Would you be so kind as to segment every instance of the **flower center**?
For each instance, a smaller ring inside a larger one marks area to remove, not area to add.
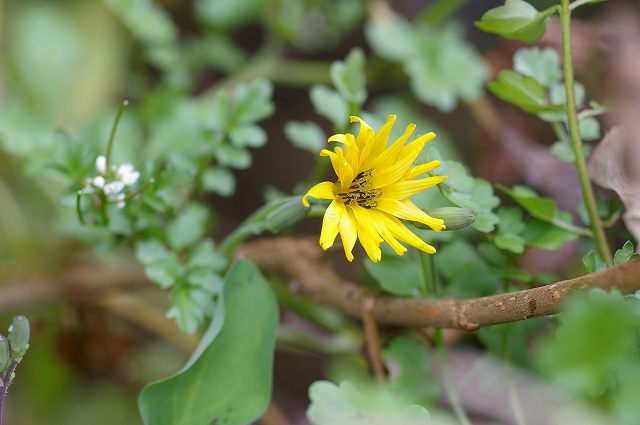
[[[358,174],[354,179],[347,192],[339,193],[338,196],[346,204],[354,204],[366,208],[375,208],[378,204],[377,199],[382,195],[382,191],[379,189],[371,188],[372,184],[372,169],[369,169]]]

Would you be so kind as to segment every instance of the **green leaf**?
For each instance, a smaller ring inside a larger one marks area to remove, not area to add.
[[[540,197],[531,189],[525,186],[517,185],[510,189],[502,187],[500,188],[535,218],[545,221],[551,221],[557,217],[558,209],[555,201],[549,198]]]
[[[571,163],[575,162],[575,156],[571,147],[567,141],[557,141],[552,144],[550,148],[550,152],[557,157],[562,161]]]
[[[174,376],[149,385],[143,389],[138,402],[143,420],[146,425],[207,425],[213,423],[221,425],[248,425],[260,417],[270,402],[272,379],[272,365],[278,316],[277,304],[270,287],[257,268],[247,261],[237,262],[225,278],[224,301],[224,312],[215,317],[196,350],[184,368]]]
[[[398,336],[393,338],[382,354],[386,366],[389,373],[387,384],[390,390],[395,393],[400,394],[405,398],[419,404],[430,403],[435,403],[440,393],[438,383],[433,377],[431,370],[431,358],[429,350],[422,342],[403,336]]]
[[[634,244],[630,241],[626,241],[622,248],[616,251],[614,257],[614,264],[616,265],[625,263],[632,260],[640,259],[640,254],[635,252]]]
[[[315,123],[308,121],[303,122],[295,121],[290,121],[285,124],[284,131],[285,134],[292,144],[298,148],[309,152],[316,156],[326,145],[326,136],[320,127]]]
[[[313,85],[310,90],[310,99],[316,113],[328,119],[332,124],[334,129],[337,130],[342,129],[348,122],[349,109],[347,103],[339,93],[323,85]]]
[[[327,381],[319,381],[312,384],[309,390],[309,397],[312,403],[307,411],[307,417],[312,425],[334,425],[338,424],[361,425],[368,425],[373,423],[396,424],[420,424],[430,422],[430,415],[424,407],[409,403],[400,395],[383,386],[378,386],[361,384],[357,385],[348,381],[343,381],[339,386]]]
[[[504,341],[508,343],[510,357],[515,363],[526,367],[530,362],[528,348],[533,331],[539,329],[543,322],[539,321],[528,320],[485,327],[478,329],[475,334],[485,346],[488,352],[497,358],[502,358],[504,351]]]
[[[499,247],[517,254],[520,254],[524,252],[525,244],[525,240],[519,235],[509,232],[505,232],[497,235],[494,240],[495,244]]]
[[[205,225],[208,217],[209,213],[206,207],[200,204],[190,204],[167,226],[167,238],[170,245],[174,248],[179,250],[188,246],[194,243],[203,236],[206,229]]]
[[[254,125],[248,125],[235,128],[229,132],[229,137],[233,145],[241,148],[245,147],[258,148],[264,146],[267,141],[267,134],[261,127]]]
[[[175,253],[170,253],[168,256],[160,260],[145,266],[145,274],[149,280],[157,284],[164,289],[172,287],[181,276],[183,270],[179,260]]]
[[[527,246],[550,250],[555,249],[559,249],[565,242],[578,239],[578,235],[572,232],[559,228],[554,225],[544,221],[536,219],[533,219],[528,222],[525,231],[521,234]]]
[[[159,239],[151,239],[147,240],[143,240],[136,243],[135,250],[137,259],[144,265],[149,265],[167,258],[170,254],[170,253],[164,244]]]
[[[489,266],[469,243],[463,240],[454,240],[453,242],[440,249],[435,257],[437,269],[448,282],[446,289],[448,295],[455,298],[462,298],[494,294],[498,285],[501,280],[494,274]]]
[[[579,131],[581,138],[585,141],[592,141],[600,139],[601,135],[600,125],[597,119],[593,117],[587,117],[579,120]],[[585,155],[589,154],[586,151]]]
[[[225,144],[220,146],[216,152],[216,158],[220,164],[220,165],[237,169],[246,169],[252,164],[252,158],[248,150],[244,148],[241,148]]]
[[[406,57],[404,62],[405,70],[409,76],[414,95],[425,104],[434,106],[443,112],[450,112],[456,107],[458,100],[472,101],[483,95],[484,85],[489,76],[489,70],[481,55],[477,52],[473,46],[464,39],[461,27],[452,23],[443,27],[434,28],[428,27],[418,30],[418,48],[413,54]]]
[[[414,53],[417,49],[417,39],[413,28],[409,22],[402,16],[397,14],[393,14],[383,19],[370,20],[365,24],[365,33],[368,43],[376,54],[387,59],[398,62],[403,61]]]
[[[540,370],[545,374],[581,395],[599,399],[607,389],[616,387],[616,372],[630,361],[636,362],[638,322],[638,316],[634,311],[633,304],[629,302],[617,291],[606,292],[601,289],[593,289],[587,293],[573,298],[560,317],[562,324],[557,331],[555,337],[550,337],[543,341],[537,354],[537,363]]]
[[[488,83],[488,89],[496,96],[519,107],[525,111],[531,113],[535,113],[547,111],[556,111],[563,110],[563,105],[552,105],[547,102],[545,88],[533,78],[522,75],[510,70],[506,70],[499,73],[496,80]]]
[[[206,191],[213,192],[226,197],[230,196],[235,192],[236,182],[235,175],[226,169],[218,167],[209,167],[202,173],[201,180],[203,187]]]
[[[274,110],[274,106],[272,102],[273,88],[272,84],[268,80],[262,79],[258,79],[251,82],[238,85],[233,94],[232,116],[236,125],[245,124],[252,124],[262,120],[270,116]]]
[[[199,19],[214,28],[219,30],[228,31],[259,17],[265,2],[264,0],[239,0],[235,1],[221,0],[196,0],[194,7],[196,13]]]
[[[150,45],[156,45],[169,43],[177,40],[178,30],[168,14],[153,1],[149,0],[106,0],[106,4],[123,20],[135,37],[144,43]]]
[[[514,56],[514,70],[521,74],[533,78],[543,86],[548,87],[561,81],[562,73],[560,66],[560,61],[559,56],[555,50],[551,48],[546,48],[542,49],[537,47],[519,49]]]
[[[208,312],[214,312],[214,299],[210,293],[199,288],[184,285],[180,285],[172,290],[170,297],[171,306],[167,312],[166,317],[175,321],[179,328],[184,332],[193,336],[204,322]]]
[[[353,48],[344,61],[336,61],[331,66],[331,78],[335,86],[343,97],[349,101],[360,105],[363,104],[367,97],[365,65],[365,56],[362,50],[358,48]]]
[[[506,38],[529,42],[533,42],[539,39],[544,33],[546,29],[546,18],[554,13],[557,9],[553,7],[540,12],[524,0],[506,0],[504,6],[497,7],[488,11],[482,16],[481,21],[475,23],[477,27],[486,32],[496,33]]]
[[[222,271],[227,264],[227,260],[225,256],[215,249],[214,241],[208,239],[201,242],[192,249],[187,261],[187,265],[189,268],[202,267],[208,268],[215,271]]]
[[[588,273],[592,273],[597,272],[603,270],[608,267],[604,261],[603,261],[598,253],[592,250],[585,255],[584,255],[582,260],[586,270]]]
[[[418,259],[410,252],[402,256],[398,256],[386,247],[382,247],[385,251],[380,262],[375,263],[368,259],[364,261],[365,270],[380,286],[384,290],[389,293],[402,296],[420,297],[424,295],[425,279]]]

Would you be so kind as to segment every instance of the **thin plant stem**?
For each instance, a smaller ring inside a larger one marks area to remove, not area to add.
[[[575,164],[578,175],[596,246],[600,256],[609,266],[613,265],[611,253],[601,221],[598,213],[595,195],[589,179],[586,163],[582,147],[582,141],[580,136],[574,94],[574,75],[572,59],[571,38],[571,11],[569,7],[569,0],[561,0],[560,12],[563,50],[564,80],[566,97],[567,117],[571,145],[575,158]]]
[[[3,425],[4,421],[4,403],[7,396],[9,387],[12,382],[12,376],[17,366],[18,362],[14,362],[10,367],[7,372],[4,376],[0,376],[2,380],[2,388],[0,388],[0,425]]]
[[[115,136],[116,131],[124,111],[129,104],[128,100],[124,100],[120,106],[117,113],[116,118],[113,124],[109,138],[106,153],[106,167],[109,171],[111,162],[111,157]]]

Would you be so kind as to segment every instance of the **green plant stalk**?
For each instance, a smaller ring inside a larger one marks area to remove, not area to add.
[[[119,122],[125,109],[129,104],[128,100],[124,100],[120,106],[117,113],[116,118],[112,127],[108,142],[106,153],[106,166],[107,172],[110,168],[112,151],[115,138],[115,134],[119,124]]]
[[[563,50],[564,80],[566,96],[567,116],[571,146],[575,157],[575,164],[590,222],[595,242],[599,255],[609,266],[613,265],[611,253],[598,212],[594,192],[589,179],[585,158],[582,149],[582,142],[580,137],[574,95],[574,74],[572,60],[571,37],[571,11],[569,7],[569,0],[561,0],[561,7],[560,12]]]

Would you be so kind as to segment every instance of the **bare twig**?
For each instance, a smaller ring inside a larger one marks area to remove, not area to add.
[[[606,290],[618,290],[623,293],[631,293],[640,289],[640,261],[633,261],[595,273],[537,288],[493,296],[460,300],[444,299],[419,299],[377,295],[373,314],[378,324],[420,327],[436,327],[472,330],[484,326],[515,321],[554,314],[559,311],[566,296],[573,291],[599,287]],[[251,260],[267,273],[280,273],[295,284],[295,289],[315,301],[333,306],[354,317],[361,317],[361,303],[365,298],[376,294],[371,290],[351,282],[337,275],[329,265],[319,259],[322,252],[315,239],[305,238],[279,238],[258,240],[249,243],[240,250],[239,255]]]
[[[375,304],[375,298],[372,296],[367,296],[362,300],[361,311],[361,316],[364,327],[366,346],[370,364],[377,381],[382,382],[385,378],[385,373],[382,359],[380,351],[381,349],[381,343],[377,324],[374,316]]]

